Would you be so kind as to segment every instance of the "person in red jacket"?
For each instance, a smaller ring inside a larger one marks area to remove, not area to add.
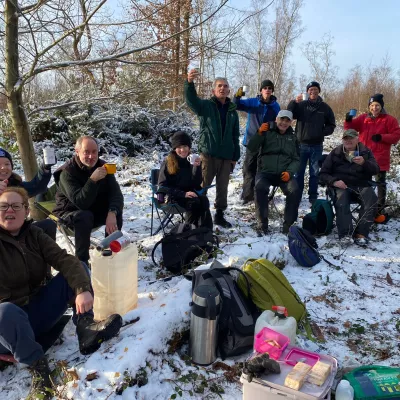
[[[372,150],[373,154],[377,161],[381,171],[375,176],[375,180],[379,183],[378,188],[378,213],[374,221],[381,224],[387,220],[387,215],[382,214],[382,210],[384,209],[386,200],[386,174],[390,167],[390,155],[391,145],[397,144],[400,139],[400,129],[398,120],[394,117],[386,113],[384,106],[383,95],[378,93],[370,97],[368,104],[369,112],[354,118],[348,113],[346,115],[344,129],[354,129],[358,131],[360,135],[360,141],[365,145]]]

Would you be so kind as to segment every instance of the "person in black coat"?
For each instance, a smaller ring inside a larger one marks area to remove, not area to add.
[[[352,235],[356,244],[365,245],[368,243],[368,237],[371,226],[373,222],[377,207],[377,197],[371,185],[372,177],[379,172],[379,167],[370,149],[361,143],[359,143],[359,133],[353,129],[345,130],[342,137],[343,143],[331,151],[323,163],[320,174],[320,180],[329,187],[335,198],[334,203],[336,214],[336,221],[338,229],[339,237],[344,244],[350,243]],[[353,231],[352,218],[350,208],[350,204],[355,201],[359,202],[361,206],[359,214],[359,220]]]
[[[210,212],[210,205],[207,196],[201,193],[202,189],[201,185],[202,181],[201,162],[200,157],[192,156],[191,163],[188,159],[191,147],[191,138],[184,132],[177,132],[171,137],[172,150],[161,165],[159,174],[158,185],[163,188],[163,192],[167,194],[167,201],[176,203],[187,210],[185,217],[187,223],[193,224],[197,227],[204,227],[213,228],[213,224]]]

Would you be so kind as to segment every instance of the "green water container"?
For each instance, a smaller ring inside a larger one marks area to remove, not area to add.
[[[383,366],[362,366],[351,371],[344,375],[344,379],[348,380],[354,389],[354,400],[374,400],[385,399],[400,400],[400,368],[395,368]]]

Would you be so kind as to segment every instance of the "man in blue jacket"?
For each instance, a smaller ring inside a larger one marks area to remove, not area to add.
[[[241,98],[244,94],[241,86],[235,95],[234,102],[237,106],[237,110],[247,112],[248,115],[245,133],[243,141],[243,145],[247,147],[249,140],[256,134],[259,129],[265,133],[268,129],[266,124],[275,120],[280,110],[280,105],[277,103],[276,98],[272,93],[274,92],[274,84],[269,80],[263,80],[260,86],[260,95],[254,98],[244,99]],[[255,178],[257,171],[257,164],[258,152],[253,152],[247,149],[243,163],[243,178],[242,197],[243,205],[248,203],[254,200],[254,194]]]

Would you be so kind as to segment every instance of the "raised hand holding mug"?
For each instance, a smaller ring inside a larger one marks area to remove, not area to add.
[[[189,164],[196,165],[194,164],[199,165],[200,165],[200,156],[197,154],[190,154],[187,158],[187,160],[191,163]]]
[[[45,147],[44,149],[43,147],[43,152],[44,164],[49,167],[56,164],[55,149],[52,147]]]

